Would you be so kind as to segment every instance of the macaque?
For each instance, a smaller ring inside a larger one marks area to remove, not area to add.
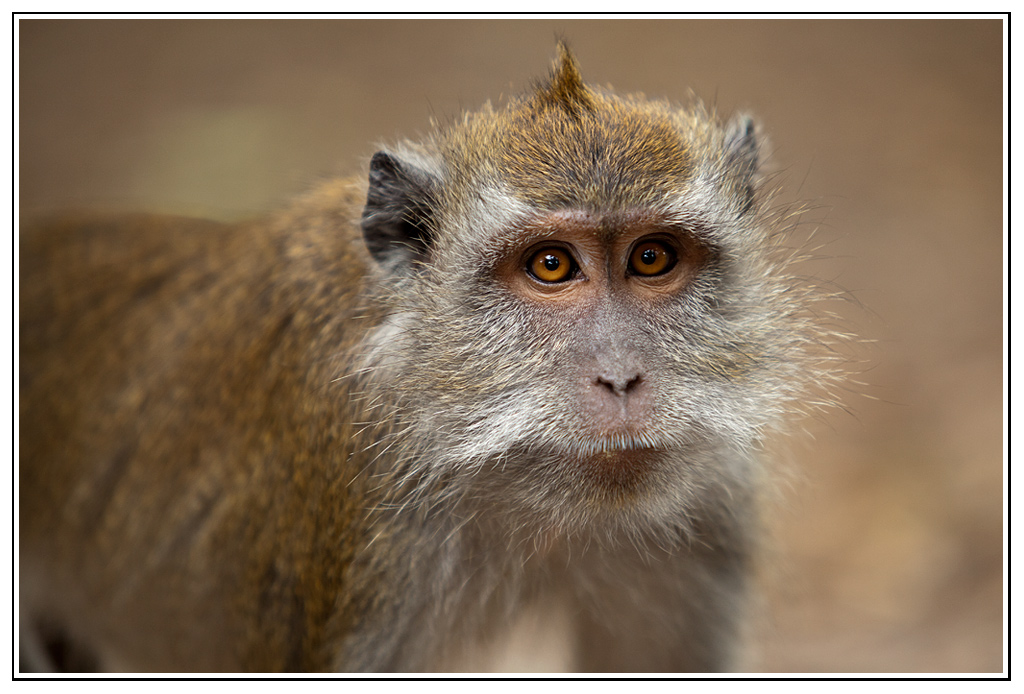
[[[760,453],[765,437],[789,417],[822,371],[814,350],[823,340],[809,309],[814,296],[788,273],[758,174],[762,135],[747,115],[724,123],[699,104],[687,108],[585,85],[573,55],[562,45],[550,76],[527,93],[439,127],[421,143],[406,142],[373,154],[366,177],[328,182],[277,214],[239,225],[165,216],[59,218],[22,230],[20,259],[19,602],[23,657],[39,667],[141,672],[415,672],[513,670],[708,672],[745,668],[743,640],[759,546],[761,501],[770,471]]]

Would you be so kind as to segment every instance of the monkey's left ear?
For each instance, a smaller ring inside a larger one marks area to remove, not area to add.
[[[739,212],[740,216],[744,215],[753,205],[755,194],[754,178],[759,166],[762,141],[760,130],[755,120],[748,115],[741,114],[733,118],[726,127],[725,146],[725,154],[727,169],[732,173],[740,188],[743,199],[742,207]]]
[[[392,269],[411,269],[414,262],[426,260],[432,241],[432,216],[434,180],[426,171],[389,153],[379,151],[373,157],[370,164],[368,193],[361,224],[365,242],[370,253],[379,263],[392,265]]]
[[[726,154],[729,168],[747,179],[751,179],[758,169],[761,144],[760,130],[757,123],[751,116],[742,114],[733,118],[726,127]]]

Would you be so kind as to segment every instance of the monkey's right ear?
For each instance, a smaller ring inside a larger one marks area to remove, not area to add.
[[[426,260],[432,241],[432,211],[434,200],[432,192],[435,188],[433,177],[423,170],[388,153],[381,151],[372,156],[369,172],[369,188],[361,225],[365,242],[370,253],[380,263],[390,265],[394,268],[411,269],[414,262]]]

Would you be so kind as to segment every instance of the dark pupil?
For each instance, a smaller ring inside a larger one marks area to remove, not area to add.
[[[654,249],[645,249],[641,255],[641,261],[646,265],[650,265],[654,264],[657,260],[657,251]]]
[[[549,271],[554,271],[558,269],[560,265],[560,262],[557,256],[551,255],[546,255],[543,261],[544,267]]]

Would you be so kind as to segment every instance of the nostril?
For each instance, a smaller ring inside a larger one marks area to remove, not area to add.
[[[628,376],[610,375],[606,374],[597,377],[597,383],[603,386],[616,395],[624,395],[635,389],[641,383],[642,379],[641,375],[637,374]]]
[[[637,374],[627,382],[625,388],[625,392],[631,391],[641,383],[641,375]]]

